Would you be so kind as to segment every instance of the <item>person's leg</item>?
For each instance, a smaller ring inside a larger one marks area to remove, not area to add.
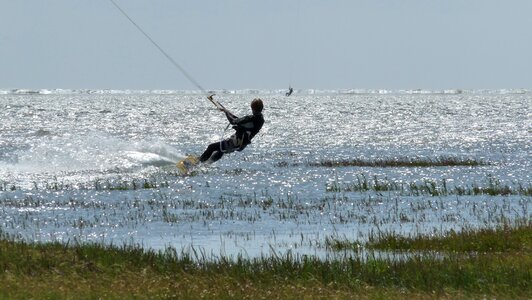
[[[220,152],[221,154],[219,147],[220,149],[220,144],[219,142],[215,142],[215,143],[210,144],[204,152],[200,157],[200,162],[204,162],[208,160],[214,152]],[[218,158],[219,159],[221,156]],[[223,153],[222,154],[223,156]]]
[[[210,144],[200,158],[200,162],[204,162],[210,159],[214,162],[220,159],[226,153],[230,153],[236,150],[235,142],[236,138],[234,134],[232,136],[225,140],[221,142],[217,142]]]
[[[224,140],[220,143],[216,143],[216,149],[214,149],[214,152],[210,158],[211,161],[214,162],[220,159],[226,153],[230,153],[235,151],[235,142],[234,142],[236,139],[235,135],[233,135],[227,139]]]
[[[214,162],[220,159],[224,154],[223,152],[219,151],[215,151],[210,158],[211,161]]]

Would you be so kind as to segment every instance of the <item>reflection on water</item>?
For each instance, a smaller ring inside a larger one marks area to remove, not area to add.
[[[531,117],[532,95],[528,93],[501,95],[480,94],[424,95],[395,94],[385,95],[293,95],[289,98],[275,94],[264,95],[266,124],[246,151],[228,155],[214,165],[200,170],[194,176],[180,177],[172,165],[185,155],[201,153],[208,144],[220,138],[227,120],[207,101],[198,95],[124,94],[67,94],[44,95],[0,95],[0,229],[30,240],[88,240],[118,243],[131,242],[154,248],[196,246],[216,254],[244,253],[251,256],[276,250],[324,255],[324,238],[332,236],[363,240],[380,231],[392,231],[407,234],[427,233],[471,226],[493,225],[506,218],[530,217],[530,194],[519,192],[491,196],[486,193],[410,193],[405,190],[435,182],[439,190],[467,189],[496,187],[519,191],[530,187],[532,124]],[[401,158],[435,160],[447,157],[486,162],[476,166],[403,167],[374,167],[370,166],[322,167],[316,162],[359,159],[366,161]],[[249,114],[249,101],[258,95],[222,95],[219,100],[238,115]],[[346,189],[363,183],[362,178],[375,187],[387,181],[405,189]]]

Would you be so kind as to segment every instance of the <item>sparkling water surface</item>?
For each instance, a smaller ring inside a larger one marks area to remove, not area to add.
[[[210,144],[231,133],[223,131],[228,121],[204,96],[194,94],[121,91],[93,93],[0,93],[0,230],[16,237],[33,241],[88,241],[118,244],[131,243],[158,250],[170,246],[179,249],[199,249],[213,255],[247,255],[253,257],[275,251],[322,255],[326,254],[325,239],[332,237],[363,241],[378,232],[396,232],[407,235],[426,234],[467,227],[494,226],[505,219],[530,218],[530,194],[519,192],[503,195],[441,193],[436,195],[413,193],[409,188],[412,184],[422,186],[436,182],[439,191],[446,189],[497,186],[523,191],[531,186],[532,96],[531,92],[509,93],[336,93],[299,93],[286,98],[282,93],[221,94],[216,98],[237,115],[249,114],[249,101],[260,96],[265,102],[265,126],[244,151],[225,155],[222,160],[189,176],[179,176],[174,163],[188,154],[199,154]],[[399,167],[319,166],[321,162],[349,160],[371,161],[402,159],[435,161],[447,158],[482,162],[477,166]],[[361,191],[350,188],[364,180],[374,185],[374,179],[406,187],[402,189]]]

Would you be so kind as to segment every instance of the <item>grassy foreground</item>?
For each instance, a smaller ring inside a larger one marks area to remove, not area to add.
[[[171,249],[164,252],[146,251],[138,247],[127,246],[117,247],[97,245],[30,244],[6,239],[0,240],[0,298],[17,299],[40,298],[102,298],[106,299],[121,298],[166,298],[195,299],[200,298],[221,299],[228,298],[251,299],[300,298],[417,298],[485,298],[532,299],[532,264],[531,245],[532,227],[527,224],[514,228],[505,228],[504,237],[512,242],[495,248],[483,247],[481,251],[470,252],[454,249],[453,243],[444,243],[447,255],[436,254],[413,255],[405,259],[389,259],[385,260],[369,257],[359,258],[356,253],[351,257],[338,260],[321,260],[311,257],[295,257],[291,255],[266,257],[258,259],[228,258],[202,258],[201,253],[179,253]],[[481,240],[498,239],[502,237],[495,231],[483,231]],[[460,238],[471,241],[480,237],[470,233]],[[441,248],[441,244],[437,244],[429,249]]]
[[[429,237],[425,236],[407,237],[402,237],[394,235],[383,234],[375,239],[371,239],[365,246],[371,249],[390,250],[410,250],[425,251],[429,250],[440,251],[465,252],[490,253],[496,252],[517,252],[532,253],[532,223],[524,223],[517,226],[513,227],[506,225],[495,228],[490,228],[474,230],[464,230],[460,232],[451,231],[446,236],[435,236]]]

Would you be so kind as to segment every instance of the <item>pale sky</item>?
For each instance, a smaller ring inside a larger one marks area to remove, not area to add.
[[[532,88],[532,0],[365,0],[186,0],[115,0],[137,23],[205,89],[283,89],[290,84],[297,89],[451,89],[455,88],[468,89]],[[0,0],[0,89],[24,88],[105,89],[155,89],[188,90],[197,89],[107,0]]]

